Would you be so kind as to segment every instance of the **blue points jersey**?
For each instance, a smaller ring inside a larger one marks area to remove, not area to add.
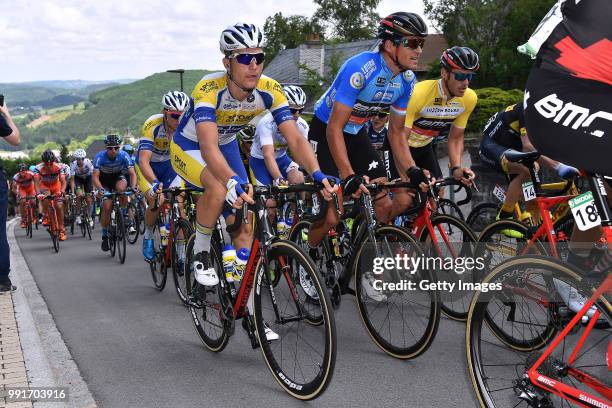
[[[99,171],[104,174],[120,174],[123,170],[127,170],[128,168],[133,167],[133,163],[131,159],[129,154],[124,151],[119,151],[114,160],[107,155],[106,149],[97,153],[94,159],[93,165],[94,169]]]
[[[350,134],[357,134],[366,123],[380,111],[390,108],[398,114],[404,115],[415,83],[415,74],[411,71],[406,71],[395,76],[384,60],[382,54],[377,51],[367,51],[356,55],[345,62],[340,69],[334,81],[330,87],[317,102],[315,108],[315,116],[325,123],[328,122],[334,102],[338,102],[353,108],[349,119],[343,131]]]

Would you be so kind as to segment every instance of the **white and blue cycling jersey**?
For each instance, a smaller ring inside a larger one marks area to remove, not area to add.
[[[124,151],[119,151],[114,160],[107,155],[106,149],[96,154],[93,164],[94,170],[98,170],[104,174],[121,174],[122,170],[127,170],[128,168],[133,167],[133,163],[131,159],[129,154]]]
[[[389,108],[397,114],[404,115],[415,83],[415,74],[409,70],[394,76],[393,72],[387,65],[381,53],[377,51],[366,51],[347,60],[340,69],[333,83],[317,102],[315,108],[315,116],[324,123],[328,122],[333,105],[336,101],[353,108],[351,115],[344,129],[344,133],[357,134],[368,121],[379,112]]]

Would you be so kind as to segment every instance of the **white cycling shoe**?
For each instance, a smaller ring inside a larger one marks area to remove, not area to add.
[[[374,288],[373,283],[373,277],[368,277],[364,274],[361,281],[362,288],[365,292],[367,297],[377,302],[385,301],[388,297],[380,291]]]

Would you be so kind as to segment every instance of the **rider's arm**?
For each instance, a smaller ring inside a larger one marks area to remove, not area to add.
[[[59,176],[60,183],[61,187],[61,191],[64,195],[66,191],[67,183],[66,176],[64,172],[61,172]]]
[[[556,169],[560,163],[546,156],[541,155],[537,161],[540,165],[544,165],[552,169]],[[521,139],[523,147],[523,152],[530,152],[536,150],[526,133],[523,135],[521,135]]]
[[[457,167],[461,167],[461,161],[464,149],[464,133],[465,129],[452,125],[449,133],[448,140],[448,146],[449,164],[450,168]]]
[[[221,152],[218,144],[219,140],[218,133],[218,129],[216,123],[212,122],[201,122],[196,124],[196,130],[201,154],[206,164],[206,166],[215,177],[224,185],[227,183],[230,178],[236,175],[235,173],[228,164]]]
[[[103,189],[103,186],[102,186],[99,178],[100,174],[100,170],[95,168],[92,174],[92,181],[95,188],[99,190]]]
[[[156,179],[155,173],[152,169],[150,164],[150,160],[152,156],[152,151],[148,150],[143,150],[141,149],[138,153],[138,163],[139,169],[142,174],[149,183],[153,183]]]
[[[410,129],[404,127],[405,119],[405,115],[401,115],[391,110],[389,117],[389,124],[387,137],[389,141],[397,171],[403,180],[407,179],[406,171],[407,169],[416,165],[411,155],[407,139],[407,135],[409,135]]]
[[[341,178],[345,179],[347,177],[355,173],[350,163],[343,134],[343,130],[349,120],[352,110],[352,108],[340,102],[335,102],[332,109],[327,126],[326,135],[331,155],[339,171]]]
[[[128,167],[128,173],[130,177],[130,185],[132,189],[135,189],[137,185],[137,177],[133,166],[129,166],[131,167]]]
[[[276,162],[275,150],[273,145],[267,144],[269,145],[262,145],[262,150],[266,167],[271,177],[275,180],[283,176]]]
[[[41,193],[40,184],[40,177],[37,173],[34,178],[34,183],[36,195],[38,195]]]
[[[306,138],[299,131],[295,121],[288,120],[280,124],[278,128],[286,139],[293,158],[311,175],[316,171],[320,169],[318,162],[310,144]],[[342,138],[342,143],[344,147],[345,154],[346,156],[346,149]]]

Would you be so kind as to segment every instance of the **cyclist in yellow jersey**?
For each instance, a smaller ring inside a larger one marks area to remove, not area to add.
[[[479,67],[479,57],[474,51],[467,47],[454,46],[444,52],[440,58],[441,76],[438,80],[426,80],[416,84],[407,108],[405,124],[405,130],[412,157],[418,166],[429,171],[435,178],[442,178],[442,173],[432,143],[441,133],[449,132],[448,141],[449,167],[451,175],[469,185],[475,174],[467,167],[463,167],[461,163],[464,147],[464,131],[469,118],[477,103],[477,94],[468,86]],[[389,178],[397,178],[398,174],[387,142],[383,148],[385,161]],[[463,177],[466,172],[470,177]]]
[[[226,71],[206,75],[196,86],[192,94],[192,102],[183,115],[170,147],[172,166],[179,175],[189,182],[206,190],[197,203],[197,219],[193,266],[196,280],[204,286],[215,286],[219,279],[211,263],[210,250],[212,232],[225,202],[234,208],[240,208],[244,201],[253,204],[252,196],[241,187],[248,179],[241,157],[236,136],[252,119],[266,109],[270,111],[279,129],[286,139],[298,162],[318,181],[327,186],[322,192],[328,200],[337,187],[332,188],[321,171],[308,141],[302,136],[297,128],[281,86],[274,80],[262,75],[263,69],[265,39],[262,31],[253,24],[238,23],[222,31],[219,50],[224,54],[223,63]],[[235,248],[250,248],[252,241],[252,222],[242,224],[241,229],[232,237]],[[226,211],[227,222],[232,223],[235,217]]]

